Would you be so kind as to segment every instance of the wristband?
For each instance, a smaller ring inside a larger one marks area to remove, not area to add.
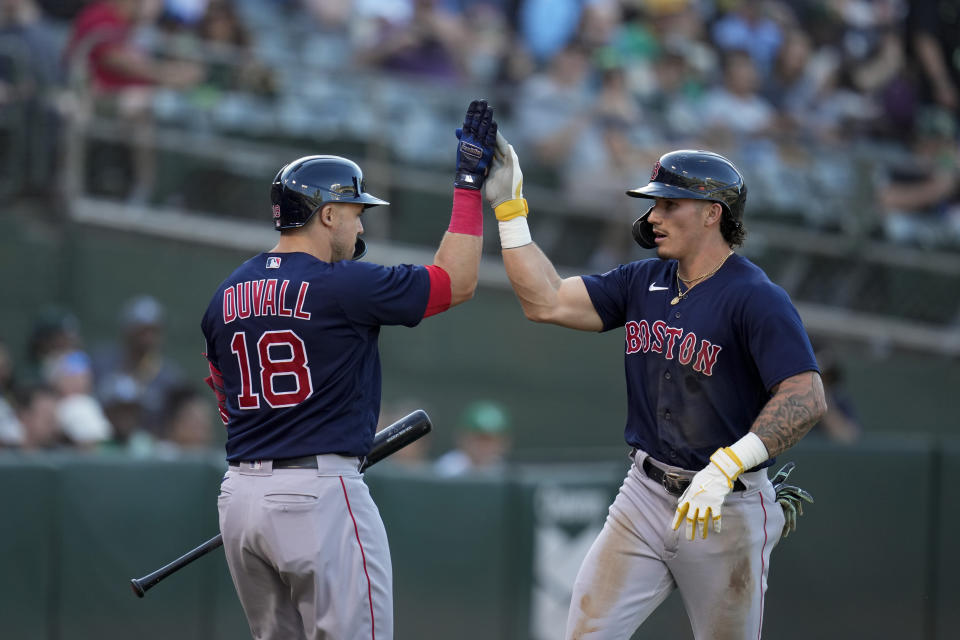
[[[501,245],[502,249],[510,249],[533,243],[526,216],[519,216],[510,220],[498,222]]]
[[[453,203],[450,222],[447,232],[456,233],[483,237],[483,230],[482,202],[480,191],[462,188],[454,188]]]
[[[710,458],[712,464],[716,466],[726,478],[728,487],[732,489],[734,482],[740,474],[768,459],[769,455],[765,445],[755,433],[749,431],[745,436],[732,445],[718,449]]]
[[[520,216],[527,216],[529,210],[527,202],[524,198],[519,199],[507,200],[494,208],[496,217],[499,221],[508,221]]]
[[[760,464],[769,458],[769,454],[762,440],[753,432],[748,432],[745,436],[727,448],[741,464],[744,471],[752,468]]]

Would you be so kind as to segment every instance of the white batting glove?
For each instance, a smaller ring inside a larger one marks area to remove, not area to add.
[[[691,541],[695,539],[698,528],[702,530],[702,537],[706,540],[710,526],[718,535],[721,530],[721,509],[725,498],[731,491],[737,477],[746,469],[757,465],[766,460],[769,456],[765,446],[757,435],[750,432],[731,446],[718,449],[710,458],[710,464],[694,476],[690,484],[679,500],[672,527],[676,531],[686,520],[688,537]]]
[[[517,155],[513,147],[498,130],[496,138],[496,146],[492,165],[483,187],[484,196],[494,209],[497,219],[501,221],[508,221],[520,216],[526,216],[528,212],[527,202],[523,197],[522,190],[523,178]]]

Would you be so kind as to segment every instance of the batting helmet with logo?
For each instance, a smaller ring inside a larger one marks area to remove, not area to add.
[[[649,183],[642,187],[625,191],[628,196],[643,198],[664,198],[708,200],[721,204],[735,230],[740,230],[747,190],[743,177],[737,168],[726,158],[713,152],[698,150],[676,150],[663,155],[655,165]],[[646,220],[654,206],[652,206],[633,223],[633,235],[638,244],[646,248],[656,247],[652,225]]]
[[[315,155],[300,158],[282,167],[274,179],[271,190],[271,199],[275,229],[280,230],[302,227],[324,204],[334,202],[363,204],[365,209],[371,207],[390,203],[365,192],[365,184],[362,171],[356,163],[343,157],[328,155]],[[358,236],[353,259],[359,259],[366,251],[365,243]]]

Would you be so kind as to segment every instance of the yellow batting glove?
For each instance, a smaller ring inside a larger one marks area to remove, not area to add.
[[[687,535],[689,540],[694,540],[698,530],[701,530],[703,539],[707,538],[710,526],[718,534],[721,529],[721,510],[724,499],[732,488],[732,481],[713,460],[724,450],[720,449],[711,458],[711,464],[696,474],[684,493],[680,498],[673,522],[673,529],[677,530],[685,521],[687,525]]]
[[[484,196],[494,209],[498,221],[508,221],[521,216],[527,216],[529,209],[526,201],[523,197],[522,190],[523,177],[516,152],[499,131],[496,138],[496,146],[492,165],[483,187]]]
[[[724,447],[717,450],[710,458],[711,464],[716,466],[726,479],[727,487],[732,490],[734,482],[739,475],[744,471],[743,463],[731,447]]]
[[[736,479],[745,469],[754,467],[766,460],[769,456],[767,449],[758,436],[751,432],[729,447],[721,447],[711,456],[709,465],[695,475],[686,490],[680,498],[673,522],[673,530],[677,530],[685,520],[689,540],[695,540],[698,529],[702,531],[702,537],[706,539],[711,525],[715,533],[721,533],[721,509],[725,498],[732,490]]]

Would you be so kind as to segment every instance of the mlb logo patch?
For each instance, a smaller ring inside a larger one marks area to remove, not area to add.
[[[266,267],[268,269],[276,269],[280,267],[281,263],[281,257],[272,256],[267,258]]]

